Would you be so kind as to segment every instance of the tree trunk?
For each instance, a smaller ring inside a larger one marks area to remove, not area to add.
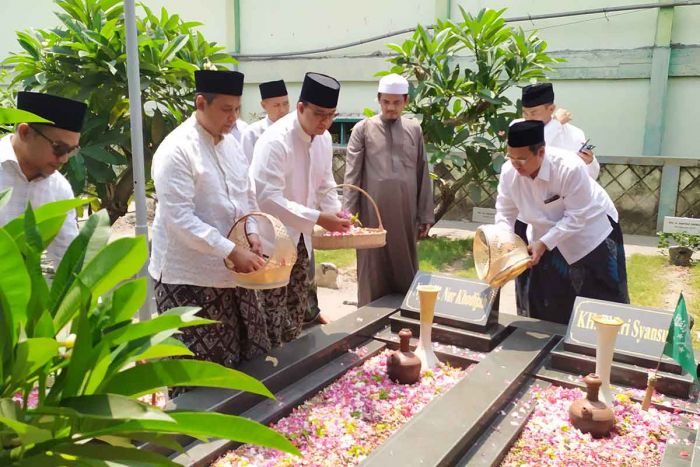
[[[133,193],[133,169],[129,167],[123,171],[111,194],[111,198],[106,200],[105,207],[107,209],[110,219],[110,223],[113,224],[119,218],[125,215],[128,210],[129,199]]]
[[[455,202],[456,196],[458,191],[467,184],[469,178],[465,175],[455,181],[449,169],[443,164],[437,164],[434,169],[434,170],[440,181],[438,187],[440,194],[439,200],[434,213],[436,223],[451,209]]]

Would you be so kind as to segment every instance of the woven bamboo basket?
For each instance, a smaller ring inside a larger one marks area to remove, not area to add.
[[[383,247],[386,243],[386,231],[383,226],[379,210],[373,198],[364,190],[352,184],[340,184],[322,193],[321,197],[326,197],[331,190],[347,187],[355,190],[366,196],[374,208],[379,224],[377,228],[364,228],[364,233],[356,235],[329,236],[323,235],[328,231],[317,225],[312,235],[312,244],[314,249],[323,250],[346,249],[366,249]]]
[[[259,290],[277,288],[286,286],[289,282],[291,270],[295,263],[297,258],[296,248],[287,233],[285,226],[275,217],[262,212],[253,212],[240,218],[235,222],[228,235],[229,239],[239,247],[251,250],[248,234],[248,218],[254,218],[257,222],[258,234],[261,239],[265,264],[261,269],[250,273],[241,273],[234,270],[233,262],[226,258],[224,262],[225,266],[231,270],[232,278],[235,285],[243,288]]]

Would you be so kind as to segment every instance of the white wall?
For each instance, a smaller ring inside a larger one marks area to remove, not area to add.
[[[452,18],[459,18],[459,5],[466,6],[474,15],[483,7],[506,8],[505,17],[512,17],[635,4],[640,0],[503,0],[496,2],[489,0],[356,0],[349,2],[334,0],[240,0],[241,19],[240,44],[242,54],[276,53],[328,47],[421,24],[431,24],[449,3]],[[572,111],[577,125],[583,128],[597,146],[600,155],[641,155],[649,84],[649,79],[579,79],[587,65],[585,56],[582,62],[570,63],[566,80],[553,73],[558,104]],[[360,114],[365,107],[375,107],[376,72],[388,68],[386,42],[401,42],[403,37],[394,37],[359,46],[298,59],[242,62],[238,68],[246,74],[246,87],[243,100],[243,116],[249,121],[254,113],[260,114],[257,82],[283,78],[287,82],[292,102],[298,97],[301,79],[306,71],[317,71],[337,77],[342,83],[339,111],[345,114]],[[539,35],[548,42],[548,51],[597,51],[589,59],[591,69],[600,68],[598,57],[605,56],[610,49],[634,51],[654,44],[657,9],[640,11],[580,16],[513,23],[526,30],[539,29]],[[678,157],[697,157],[694,125],[700,118],[700,65],[691,65],[696,71],[687,76],[669,79],[663,154]],[[145,0],[155,11],[164,6],[172,13],[179,13],[183,19],[204,22],[201,30],[208,40],[220,43],[233,50],[235,33],[234,0]],[[30,0],[22,3],[7,1],[0,3],[0,57],[19,49],[14,30],[50,27],[58,23],[52,12],[56,8],[51,0]],[[675,7],[672,42],[677,44],[700,45],[700,6]],[[644,69],[648,64],[613,63],[612,74],[629,68]]]

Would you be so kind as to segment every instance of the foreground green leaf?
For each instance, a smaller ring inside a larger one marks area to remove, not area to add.
[[[81,415],[93,418],[97,418],[123,420],[144,420],[170,422],[173,420],[170,416],[161,410],[127,397],[116,394],[94,394],[67,398],[60,402],[60,406],[72,409]]]
[[[163,387],[194,386],[223,388],[248,392],[274,399],[274,395],[259,381],[241,372],[212,362],[194,360],[177,359],[173,360],[165,360],[136,365],[115,375],[101,388],[103,392],[126,395],[132,397],[136,397],[153,392]]]

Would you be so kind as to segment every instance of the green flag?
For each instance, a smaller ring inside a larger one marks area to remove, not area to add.
[[[689,325],[689,319],[683,295],[681,293],[671,322],[663,354],[668,356],[674,360],[697,381],[697,371],[691,339]]]

